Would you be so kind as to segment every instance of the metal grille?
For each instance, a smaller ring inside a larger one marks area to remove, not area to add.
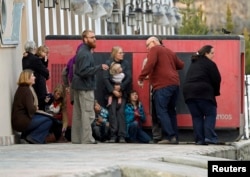
[[[53,90],[58,84],[62,84],[62,71],[65,66],[65,64],[52,64],[51,67],[51,91],[53,91]]]

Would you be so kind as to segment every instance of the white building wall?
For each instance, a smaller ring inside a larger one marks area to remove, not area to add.
[[[21,19],[26,19],[26,11],[27,7],[22,6],[26,2],[19,0],[20,1],[8,0],[0,0],[0,3],[5,3],[5,8],[6,16],[8,21],[5,28],[3,33],[0,34],[1,39],[0,46],[0,84],[0,128],[0,145],[10,145],[14,143],[14,134],[11,127],[11,116],[12,102],[17,86],[17,80],[22,69],[21,61],[22,57],[23,49],[23,38],[28,39],[32,39],[32,35],[29,35],[28,28],[29,25],[26,20],[22,22],[20,29],[13,29],[13,8],[14,2],[22,2],[20,7],[22,7],[21,11],[22,15]],[[19,40],[14,42],[11,37],[13,32],[17,32]],[[22,35],[19,33],[24,32]],[[17,20],[17,18],[14,19]]]

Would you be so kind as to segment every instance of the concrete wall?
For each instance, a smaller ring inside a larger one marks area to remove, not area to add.
[[[11,126],[11,108],[12,102],[17,86],[16,82],[18,78],[21,71],[21,62],[23,50],[23,44],[26,38],[28,32],[25,30],[19,30],[22,29],[26,29],[26,23],[23,19],[19,19],[22,21],[19,29],[13,29],[13,7],[14,3],[20,2],[25,5],[25,1],[4,0],[6,1],[0,1],[0,3],[5,4],[5,10],[4,8],[5,14],[7,19],[5,28],[3,32],[1,32],[0,53],[0,111],[0,145],[9,145],[14,143],[14,139],[13,132]],[[15,30],[18,30],[18,35],[19,41],[13,41],[12,35]],[[23,16],[25,13],[25,6],[24,6],[21,12]],[[0,11],[1,15],[3,13],[2,8]]]

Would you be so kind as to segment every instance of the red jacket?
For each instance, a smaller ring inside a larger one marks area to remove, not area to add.
[[[179,85],[180,83],[178,72],[177,70],[181,70],[184,66],[184,62],[178,58],[174,52],[169,49],[164,47],[165,46],[158,45],[153,47],[152,47],[149,52],[147,57],[148,59],[146,64],[138,78],[139,81],[143,81],[148,74],[149,76],[149,80],[154,90],[155,90],[166,87],[166,86],[175,85]]]

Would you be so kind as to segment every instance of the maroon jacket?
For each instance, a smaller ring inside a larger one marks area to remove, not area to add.
[[[20,85],[17,89],[14,98],[12,110],[12,119],[11,117],[12,123],[12,127],[14,130],[22,132],[26,130],[31,121],[32,117],[35,113],[36,111],[36,107],[34,104],[34,100],[33,95],[28,85]]]
[[[177,70],[181,70],[184,66],[184,62],[179,59],[174,52],[169,49],[164,47],[165,46],[158,45],[153,47],[152,47],[149,52],[147,58],[148,58],[147,62],[138,79],[139,81],[143,81],[148,74],[149,76],[149,80],[152,85],[154,90],[155,90],[166,87],[172,85],[179,85],[180,83],[178,72]]]

